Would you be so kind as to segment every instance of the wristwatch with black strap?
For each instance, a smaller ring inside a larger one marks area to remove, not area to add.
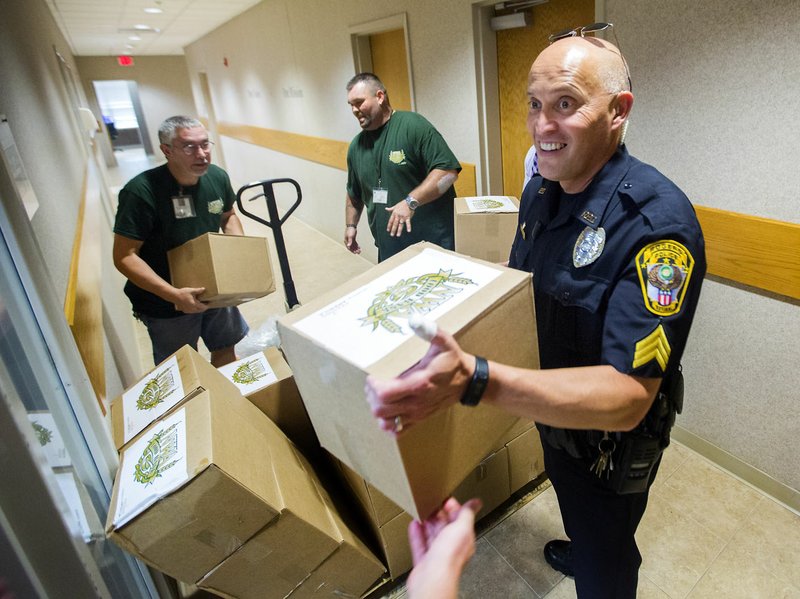
[[[478,405],[485,391],[489,381],[489,370],[488,361],[484,358],[476,355],[475,370],[462,398],[460,399],[460,403],[466,406],[473,407]]]

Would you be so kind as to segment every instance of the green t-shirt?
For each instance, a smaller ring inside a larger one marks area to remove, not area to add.
[[[368,222],[379,251],[379,259],[383,260],[420,241],[428,241],[449,249],[454,249],[453,203],[455,192],[452,186],[438,199],[420,207],[415,211],[410,235],[406,230],[400,237],[391,237],[386,230],[390,213],[384,209],[401,201],[426,178],[432,169],[461,170],[460,164],[439,132],[422,116],[412,112],[396,111],[384,126],[374,131],[363,131],[354,138],[349,147],[347,159],[348,171],[347,193],[356,201],[366,205]],[[388,190],[388,204],[373,204],[373,191],[380,179],[380,188]]]
[[[235,196],[227,172],[213,164],[194,186],[180,186],[165,164],[137,175],[124,186],[119,194],[119,203],[113,232],[125,237],[143,242],[138,255],[163,279],[170,281],[167,251],[206,233],[220,231],[222,214],[231,210],[235,201]],[[172,304],[128,281],[125,286],[125,292],[131,301],[134,312],[153,317],[166,318],[181,315]],[[176,218],[172,198],[182,194],[191,196],[196,216],[187,218]]]

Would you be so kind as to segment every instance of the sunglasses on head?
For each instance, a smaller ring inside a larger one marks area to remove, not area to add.
[[[558,40],[570,37],[586,37],[586,35],[595,34],[602,31],[610,30],[614,36],[614,40],[625,69],[628,81],[629,88],[632,92],[632,85],[630,73],[626,60],[622,55],[620,46],[615,32],[613,23],[598,22],[592,24],[565,30],[554,33],[549,36],[548,41],[551,44]]]

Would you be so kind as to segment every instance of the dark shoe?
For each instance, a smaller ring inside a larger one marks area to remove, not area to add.
[[[564,540],[550,540],[544,547],[544,556],[547,563],[555,570],[569,577],[574,577],[574,571],[572,562],[571,547],[571,542]]]

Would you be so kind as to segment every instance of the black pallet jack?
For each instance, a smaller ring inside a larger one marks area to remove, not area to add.
[[[282,225],[299,205],[302,199],[302,192],[300,186],[295,180],[288,178],[278,178],[259,181],[250,183],[243,186],[238,190],[236,200],[240,212],[250,218],[272,229],[281,271],[285,296],[285,302],[287,313],[300,305],[292,278],[282,231]],[[296,200],[281,219],[278,214],[278,210],[274,190],[274,185],[286,183],[293,185],[297,194]],[[247,199],[253,201],[263,196],[266,200],[269,222],[249,212],[244,208],[242,196],[245,192],[255,188],[262,188],[261,192]]]

